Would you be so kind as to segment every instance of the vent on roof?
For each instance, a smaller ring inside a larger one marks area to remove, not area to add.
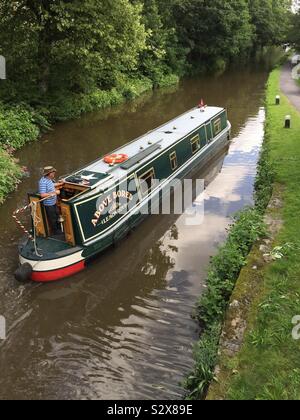
[[[93,172],[85,170],[84,170],[77,173],[71,175],[66,178],[66,182],[69,183],[87,186],[88,187],[92,187],[99,183],[100,181],[105,180],[109,177],[109,174],[105,173]]]
[[[165,134],[173,134],[173,132],[171,131],[166,131]]]
[[[161,145],[159,144],[155,144],[138,153],[134,156],[129,159],[121,165],[121,168],[125,170],[127,170],[134,166],[135,165],[140,162],[153,153],[157,150],[161,148]]]

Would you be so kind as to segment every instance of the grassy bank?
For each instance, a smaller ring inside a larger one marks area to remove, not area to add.
[[[263,214],[272,193],[272,167],[266,163],[268,155],[268,149],[266,145],[261,156],[256,186],[256,206],[252,208],[247,208],[235,216],[233,225],[230,227],[227,241],[219,250],[218,255],[212,258],[206,282],[207,286],[206,290],[199,300],[195,312],[195,317],[198,321],[202,329],[202,333],[194,351],[195,364],[194,369],[185,382],[185,387],[188,392],[187,399],[204,399],[209,387],[215,376],[215,371],[218,361],[219,344],[226,311],[238,278],[242,269],[247,263],[247,257],[254,243],[266,235],[266,227],[264,221]]]
[[[197,306],[196,315],[203,332],[195,349],[195,366],[194,370],[187,379],[185,384],[189,399],[201,399],[205,398],[209,387],[217,374],[220,381],[228,380],[228,371],[219,373],[220,366],[229,365],[230,374],[237,372],[236,367],[232,360],[232,355],[236,349],[240,347],[247,323],[243,319],[243,312],[249,311],[249,301],[254,301],[261,282],[261,272],[260,267],[265,265],[261,261],[261,248],[267,253],[265,243],[269,244],[272,242],[271,237],[262,242],[263,238],[268,236],[266,219],[264,214],[272,196],[275,178],[274,165],[274,147],[272,135],[274,129],[282,139],[286,134],[286,130],[282,129],[283,117],[275,116],[278,120],[275,129],[272,119],[272,112],[284,114],[290,110],[282,106],[278,108],[271,106],[278,91],[277,87],[279,71],[277,70],[272,73],[268,87],[268,100],[269,106],[266,127],[266,136],[259,163],[255,189],[255,207],[251,209],[246,209],[237,216],[234,224],[229,231],[227,242],[221,247],[217,256],[212,259],[207,279],[207,288],[204,294],[200,298]],[[224,386],[216,385],[218,392],[210,392],[209,398],[216,399],[225,397],[220,391]],[[220,360],[219,355],[220,343],[227,352],[228,357]],[[226,313],[230,303],[234,306],[238,304],[238,308],[233,309],[234,315]],[[277,252],[290,252],[291,250],[284,241],[285,246]],[[224,335],[223,326],[226,318],[227,336]],[[270,207],[268,211],[273,214],[274,209]],[[283,154],[283,149],[278,152]],[[252,253],[248,255],[252,247]],[[272,251],[268,250],[271,256]]]
[[[254,242],[264,235],[265,231],[262,214],[256,209],[247,209],[239,214],[230,230],[226,244],[220,248],[217,256],[213,258],[211,264],[207,279],[207,289],[198,302],[195,316],[203,330],[202,334],[199,341],[196,345],[194,353],[195,363],[194,371],[190,374],[186,381],[185,386],[189,392],[188,399],[203,399],[213,378],[218,359],[219,342],[224,319],[225,312],[237,279],[241,270],[245,266],[247,256]]]
[[[292,319],[300,313],[300,235],[300,174],[299,170],[300,156],[299,134],[300,130],[300,115],[282,94],[281,106],[274,106],[274,98],[279,92],[279,83],[280,71],[276,70],[270,76],[267,93],[267,113],[266,136],[270,151],[268,162],[272,161],[275,179],[274,187],[275,191],[272,202],[268,209],[266,219],[269,225],[271,240],[269,246],[271,258],[266,258],[264,247],[256,247],[250,255],[248,263],[239,279],[237,288],[231,301],[243,308],[243,299],[248,299],[248,311],[240,314],[244,322],[243,341],[237,352],[229,354],[223,344],[217,374],[217,382],[210,388],[209,399],[257,400],[272,399],[300,399],[300,378],[299,341],[292,339]],[[232,321],[234,309],[230,309],[223,333],[228,338],[233,327]],[[293,123],[291,131],[283,128],[284,116],[291,114]],[[245,293],[250,290],[250,284],[255,292]],[[275,236],[272,229],[278,225]]]

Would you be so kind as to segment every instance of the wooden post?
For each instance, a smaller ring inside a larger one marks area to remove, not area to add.
[[[291,127],[291,116],[289,115],[288,114],[285,118],[285,128],[290,129]]]

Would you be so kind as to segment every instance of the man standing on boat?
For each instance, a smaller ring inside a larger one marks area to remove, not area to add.
[[[58,220],[59,216],[59,211],[57,205],[57,198],[60,194],[60,188],[65,184],[61,183],[55,183],[54,179],[57,171],[53,166],[46,166],[43,171],[43,176],[39,182],[39,193],[42,199],[44,199],[43,204],[45,208],[49,225],[53,235],[57,235],[61,234],[61,230],[59,226]]]

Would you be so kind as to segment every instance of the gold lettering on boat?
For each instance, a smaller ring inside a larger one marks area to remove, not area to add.
[[[127,207],[128,203],[120,205],[116,200],[123,199],[127,199],[127,203],[133,200],[133,195],[129,191],[123,190],[118,190],[120,191],[115,191],[111,194],[105,197],[105,199],[99,203],[98,202],[98,207],[91,222],[95,228],[97,226],[100,219],[103,215],[107,215],[102,221],[101,219],[101,224],[104,225],[117,216],[119,213],[124,211]]]

